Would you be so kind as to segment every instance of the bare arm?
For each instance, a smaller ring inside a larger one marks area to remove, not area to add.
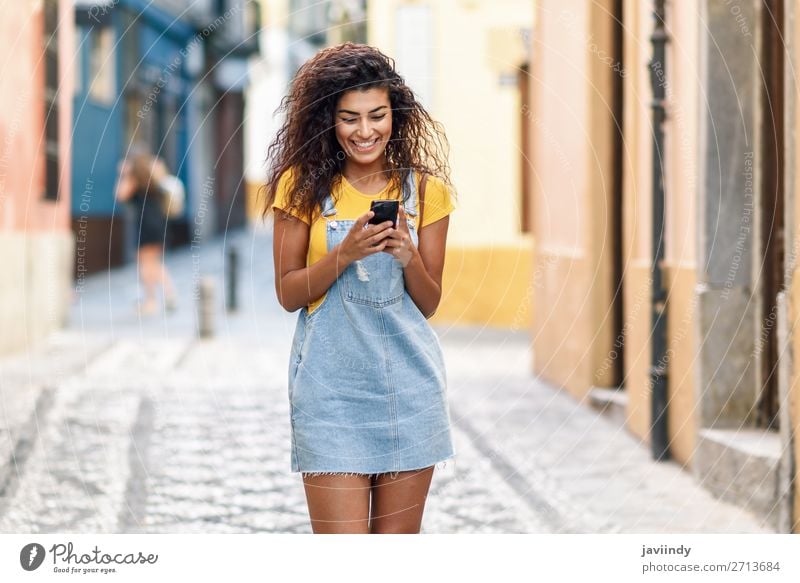
[[[379,225],[364,226],[373,213],[369,212],[359,218],[344,240],[317,262],[310,266],[306,267],[310,230],[310,225],[278,209],[275,209],[273,240],[276,291],[279,302],[286,310],[292,312],[309,304],[323,296],[350,263],[367,255],[384,250],[389,222]],[[375,247],[370,246],[377,243]]]
[[[445,255],[446,242],[449,220],[449,216],[419,230],[419,244],[404,271],[406,287],[410,295],[426,319],[432,317],[436,311],[440,302],[442,293],[442,279]]]
[[[449,225],[449,215],[420,229],[418,235],[418,246],[413,246],[406,223],[404,208],[401,205],[399,213],[400,230],[391,230],[391,240],[388,244],[387,252],[391,252],[393,247],[401,247],[401,241],[404,237],[411,257],[404,267],[404,276],[406,289],[417,306],[426,318],[430,318],[435,312],[441,300],[442,290],[441,286],[445,255],[447,233]],[[408,255],[400,261],[404,262]]]
[[[120,166],[118,176],[115,193],[116,198],[121,202],[127,202],[133,195],[136,188],[136,183],[126,164],[122,163]]]

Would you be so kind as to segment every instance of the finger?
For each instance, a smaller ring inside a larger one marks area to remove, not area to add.
[[[370,236],[382,238],[383,237],[392,235],[393,231],[391,227],[391,223],[387,222],[379,225],[371,225]]]
[[[377,224],[367,224],[362,230],[367,236],[371,236],[382,232],[391,227],[391,222],[387,221]]]
[[[390,233],[388,233],[387,229],[384,229],[379,232],[369,237],[368,240],[372,245],[380,241],[387,241],[392,240]]]
[[[384,241],[370,248],[373,253],[382,251],[385,249],[386,245],[386,241]]]
[[[356,221],[353,227],[363,228],[367,223],[374,215],[374,211],[370,211],[360,216]]]
[[[352,229],[356,240],[368,240],[375,235],[380,233],[386,229],[386,224],[367,224],[360,228],[358,223],[355,222]]]
[[[396,230],[392,230],[390,234],[387,236],[387,240],[391,240],[391,245],[396,246],[404,246],[404,240],[407,241],[409,240],[406,235],[405,235],[400,231]]]
[[[400,230],[406,233],[410,232],[409,231],[404,208],[402,205],[399,208],[399,215],[398,217]]]

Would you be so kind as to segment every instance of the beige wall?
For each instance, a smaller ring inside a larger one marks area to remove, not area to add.
[[[698,346],[696,335],[696,211],[699,183],[699,130],[697,122],[700,94],[698,7],[687,3],[671,4],[666,80],[668,121],[665,126],[665,188],[667,192],[664,284],[668,294],[667,354],[668,362],[669,434],[672,455],[682,463],[690,462],[697,432],[695,416],[696,390],[694,367]],[[652,225],[652,121],[650,77],[647,66],[651,57],[652,5],[634,0],[626,0],[624,7],[625,28],[624,49],[625,88],[624,217],[625,321],[631,333],[626,344],[626,366],[629,426],[640,437],[648,439],[650,421],[649,393],[651,284],[650,274]]]
[[[668,73],[670,81],[667,87],[667,106],[669,118],[665,133],[665,145],[668,162],[666,181],[667,192],[665,264],[668,272],[665,282],[671,303],[668,325],[668,353],[671,357],[668,387],[670,403],[669,432],[671,452],[674,459],[682,463],[690,463],[698,430],[695,412],[698,392],[696,385],[694,364],[699,351],[697,298],[696,294],[697,204],[700,180],[699,161],[699,109],[702,98],[700,94],[700,51],[699,40],[700,6],[696,3],[676,3],[670,6],[670,42],[667,46]],[[652,18],[648,13],[644,18],[652,24]]]
[[[452,175],[459,196],[457,221],[453,221],[447,241],[460,246],[502,245],[520,242],[520,185],[521,164],[520,137],[521,104],[516,86],[500,84],[500,75],[516,76],[518,69],[527,59],[522,29],[529,29],[533,20],[533,4],[528,0],[473,1],[455,0],[419,1],[388,0],[384,2],[369,2],[368,41],[393,57],[398,57],[396,30],[398,10],[408,6],[428,6],[433,36],[429,40],[433,60],[432,101],[426,104],[434,118],[443,124],[450,142]],[[399,60],[397,65],[401,75],[409,65]]]
[[[794,488],[793,505],[794,510],[793,521],[793,532],[800,533],[800,489],[797,485],[798,481],[798,460],[800,460],[800,441],[797,437],[800,433],[800,377],[798,363],[800,363],[800,343],[797,336],[796,327],[800,318],[800,274],[796,268],[791,277],[791,282],[789,304],[789,322],[795,331],[791,337],[791,379],[788,403],[782,405],[788,407],[794,436],[793,445],[793,454],[795,462]],[[800,206],[797,202],[798,196],[797,187],[794,191],[794,207],[793,211],[795,219],[794,228],[800,230]],[[800,161],[800,153],[794,151],[795,169]],[[800,131],[796,126],[794,132]]]
[[[519,313],[531,313],[532,238],[521,233],[521,175],[522,167],[521,136],[523,109],[516,79],[519,69],[528,59],[525,40],[534,18],[533,2],[529,0],[389,0],[368,3],[368,42],[397,60],[397,67],[415,91],[419,93],[432,116],[443,125],[450,144],[450,160],[453,182],[457,191],[456,210],[450,222],[447,254],[443,279],[444,296],[434,320],[441,322],[475,323],[506,327],[519,325]],[[419,58],[404,61],[403,55],[409,55],[408,47],[399,46],[398,27],[404,10],[428,10],[429,38],[416,39],[414,51],[430,56],[428,82],[416,80]]]
[[[797,334],[797,326],[800,319],[800,271],[797,267],[798,263],[796,239],[800,233],[800,180],[796,169],[800,167],[800,100],[798,96],[798,82],[793,75],[788,75],[786,79],[787,88],[792,96],[787,101],[791,108],[787,119],[794,121],[792,127],[787,128],[787,136],[791,146],[787,156],[786,163],[789,175],[787,185],[790,204],[787,204],[787,215],[792,221],[787,220],[787,232],[794,234],[789,240],[793,252],[787,259],[787,265],[791,266],[789,277],[789,320],[791,351],[791,367],[788,403],[782,405],[787,406],[794,437],[793,442],[793,452],[795,465],[793,507],[793,533],[800,533],[800,489],[797,485],[800,472],[800,433],[800,341]],[[798,18],[798,8],[793,8],[793,27],[786,32],[790,40],[787,64],[795,69],[800,61],[800,18]]]
[[[602,384],[597,361],[603,341],[608,263],[596,245],[606,242],[601,234],[609,223],[602,188],[604,175],[612,171],[605,153],[611,149],[602,120],[607,113],[597,95],[610,97],[597,57],[606,40],[607,25],[599,16],[603,6],[587,0],[543,0],[539,5],[533,68],[534,109],[532,154],[538,177],[534,187],[535,274],[543,273],[544,285],[536,290],[533,324],[536,372],[581,396],[591,384]],[[699,380],[703,365],[712,370],[716,351],[729,351],[732,364],[752,356],[752,343],[719,325],[712,345],[704,344],[701,329],[713,319],[719,284],[698,285],[709,276],[701,261],[701,244],[720,244],[699,238],[706,205],[699,203],[715,194],[705,192],[707,153],[702,144],[701,122],[715,96],[702,93],[711,83],[703,66],[705,36],[703,3],[669,2],[666,68],[667,116],[663,149],[666,197],[664,279],[667,300],[668,431],[672,458],[692,468],[701,481],[723,480],[724,488],[747,493],[752,486],[777,483],[776,475],[740,476],[737,464],[750,453],[738,443],[726,448],[725,460],[713,458],[708,465],[730,467],[731,471],[703,468],[703,451],[719,456],[700,432],[701,405],[707,406],[717,395]],[[623,218],[624,355],[627,428],[645,440],[650,440],[651,282],[653,137],[649,63],[652,53],[653,1],[624,0],[624,83]],[[787,262],[792,268],[788,328],[793,331],[800,318],[800,275],[796,268],[796,244],[790,234],[800,232],[796,169],[800,164],[800,118],[793,62],[788,62],[786,75],[788,116],[787,163]],[[788,370],[788,422],[796,436],[800,417],[800,344],[790,331],[791,362],[782,357],[781,370]],[[800,62],[798,8],[789,8],[787,43],[794,61]],[[800,489],[794,487],[793,531],[800,530]],[[749,65],[748,61],[731,64],[741,79]],[[722,173],[742,171],[722,158]],[[745,413],[756,387],[744,389]],[[795,460],[800,459],[800,447],[796,438],[792,443]],[[745,293],[761,294],[759,288],[744,283]],[[758,271],[758,245],[754,242],[754,270]],[[777,494],[766,485],[768,504]],[[725,26],[726,12],[715,25]],[[757,150],[759,137],[755,134],[752,149]],[[736,346],[723,344],[739,339]],[[765,453],[761,461],[774,459]]]
[[[624,129],[623,172],[623,254],[624,278],[625,368],[628,427],[641,438],[647,439],[651,419],[649,394],[647,390],[651,357],[650,329],[651,313],[652,279],[650,274],[652,195],[651,177],[652,165],[651,153],[652,141],[649,100],[651,95],[646,67],[650,56],[647,39],[650,33],[650,2],[643,6],[639,0],[626,0],[623,8],[625,17],[625,31],[623,55],[625,104],[623,118]]]
[[[599,56],[613,54],[609,2],[586,2],[582,0],[545,0],[538,3],[537,26],[534,35],[531,84],[534,106],[531,122],[532,141],[534,234],[536,241],[533,273],[543,284],[535,290],[533,323],[534,371],[556,384],[564,386],[577,396],[582,396],[593,386],[610,385],[612,368],[606,365],[612,346],[611,285],[612,233],[608,227],[612,194],[611,149],[612,112],[610,103],[612,70]]]
[[[534,320],[534,369],[580,397],[592,386],[609,386],[613,333],[610,308],[612,302],[611,193],[613,175],[611,109],[613,75],[622,74],[624,87],[623,202],[623,281],[624,297],[623,334],[628,427],[643,439],[649,438],[650,416],[649,370],[651,362],[650,329],[651,316],[652,130],[651,89],[647,66],[651,57],[652,5],[633,0],[624,3],[624,52],[620,72],[605,58],[612,55],[612,22],[609,16],[612,2],[542,1],[534,47],[533,86],[535,108],[532,121],[534,165],[538,172],[534,187],[535,273],[543,273],[544,287],[536,290]],[[673,455],[682,462],[690,461],[696,435],[694,362],[697,346],[695,330],[695,302],[696,202],[698,183],[698,70],[699,56],[696,6],[673,5],[668,58],[668,120],[665,130],[666,242],[664,283],[669,299],[667,359],[670,371],[668,386],[670,402],[669,430]]]

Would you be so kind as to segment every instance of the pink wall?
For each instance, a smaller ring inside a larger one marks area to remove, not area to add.
[[[70,229],[70,211],[69,198],[71,157],[70,148],[72,119],[74,19],[69,0],[60,0],[59,19],[60,86],[59,91],[60,124],[61,198],[58,203],[43,200],[44,180],[44,65],[43,34],[44,24],[43,3],[25,0],[14,10],[6,10],[0,21],[0,74],[0,231],[18,230],[35,231],[61,231]]]

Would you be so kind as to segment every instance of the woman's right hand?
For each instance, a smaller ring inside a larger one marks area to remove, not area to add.
[[[383,250],[390,234],[392,222],[388,221],[375,225],[366,223],[374,216],[374,211],[369,211],[357,219],[344,239],[339,245],[339,256],[347,264]]]

